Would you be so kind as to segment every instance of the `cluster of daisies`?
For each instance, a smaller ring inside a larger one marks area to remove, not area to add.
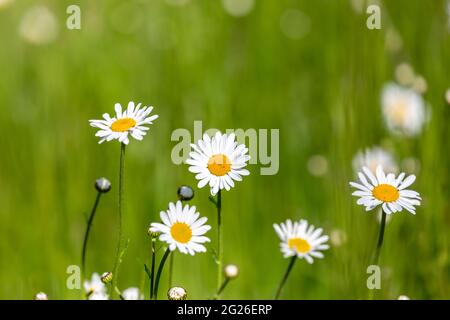
[[[377,147],[360,153],[354,159],[354,166],[359,169],[358,174],[359,182],[349,182],[356,190],[352,195],[359,197],[357,204],[364,206],[368,212],[379,206],[386,215],[404,210],[415,214],[415,207],[420,205],[421,198],[418,192],[408,189],[416,179],[414,175],[406,176],[404,172],[396,176],[397,166],[391,155],[381,148]],[[246,168],[250,159],[247,146],[237,143],[235,134],[223,134],[218,132],[212,136],[204,134],[202,139],[191,145],[192,149],[186,162],[198,181],[198,188],[209,187],[211,195],[215,196],[223,190],[228,191],[250,173]],[[201,216],[196,207],[185,204],[181,201],[168,204],[168,209],[160,212],[160,222],[152,222],[148,232],[167,246],[167,252],[175,251],[193,256],[197,253],[203,253],[207,251],[205,244],[211,241],[207,234],[211,229],[207,217]],[[117,140],[123,144],[129,144],[129,136],[141,141],[158,115],[151,115],[153,108],[130,102],[124,112],[120,104],[115,105],[116,114],[112,117],[105,113],[102,120],[90,120],[90,125],[100,130],[95,134],[100,138],[99,144],[105,141]],[[284,222],[273,226],[280,240],[280,249],[284,258],[303,259],[312,264],[315,258],[324,258],[323,251],[329,249],[328,241],[329,237],[323,233],[323,229],[314,227],[305,220],[293,221],[289,219]],[[406,89],[390,85],[383,90],[382,109],[389,129],[396,133],[400,132],[409,135],[418,133],[423,123],[424,114],[423,103],[418,95]],[[89,299],[109,299],[104,286],[108,278],[94,274],[91,281],[85,281],[85,289]],[[139,299],[144,298],[137,288],[132,287],[120,293],[123,299]],[[278,295],[287,277],[287,274],[280,285]],[[292,263],[287,272],[291,269]]]
[[[189,166],[189,171],[193,173],[198,181],[198,188],[209,187],[211,195],[215,196],[222,190],[229,191],[239,181],[250,174],[246,167],[250,158],[247,147],[243,144],[238,144],[235,134],[224,134],[217,132],[211,136],[204,134],[202,139],[191,145],[192,149],[186,162]],[[160,222],[152,222],[149,229],[149,233],[157,238],[167,246],[168,250],[193,255],[206,252],[205,243],[211,242],[207,234],[212,226],[206,224],[208,219],[200,215],[195,206],[190,206],[180,201],[168,204],[168,210],[160,212]],[[151,114],[153,108],[130,102],[124,112],[119,102],[115,106],[115,115],[104,114],[102,120],[90,120],[90,125],[99,129],[95,136],[100,138],[99,143],[116,140],[123,144],[129,144],[131,137],[141,141],[148,131],[150,125],[159,116]],[[309,263],[313,263],[313,258],[324,258],[322,251],[328,249],[328,235],[322,235],[323,230],[308,224],[306,220],[294,221],[288,220],[282,224],[274,224],[275,231],[281,241],[280,249],[285,258],[294,257],[304,259]],[[109,299],[106,288],[109,278],[106,274],[101,277],[97,274],[93,274],[91,281],[85,281],[85,289],[88,299]],[[133,287],[125,290],[121,293],[121,298],[127,300],[144,298],[138,289]],[[228,279],[235,278],[239,270],[233,265],[227,265],[225,269]]]

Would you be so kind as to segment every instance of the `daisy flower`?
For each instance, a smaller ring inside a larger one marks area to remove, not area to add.
[[[170,251],[174,251],[177,247],[181,253],[193,255],[197,252],[206,252],[206,247],[202,244],[211,240],[203,234],[212,228],[208,225],[205,225],[207,218],[203,217],[199,218],[200,213],[196,212],[196,207],[187,205],[183,207],[181,201],[177,201],[176,205],[170,202],[168,212],[160,211],[160,217],[163,223],[152,223],[150,229],[151,232],[160,232],[159,240],[166,242],[169,246]]]
[[[281,241],[280,248],[285,258],[296,256],[299,258],[304,258],[309,264],[313,263],[313,258],[322,258],[325,256],[320,251],[329,249],[329,245],[325,243],[330,239],[327,235],[322,235],[323,229],[314,227],[313,225],[309,225],[306,220],[301,220],[297,222],[293,222],[289,219],[284,223],[273,225],[275,230]]]
[[[245,169],[247,162],[251,156],[247,155],[248,149],[244,144],[238,145],[235,139],[235,134],[222,134],[218,132],[211,138],[206,134],[203,135],[203,139],[199,140],[197,144],[191,144],[193,151],[189,154],[190,158],[185,162],[190,165],[189,170],[196,174],[196,179],[200,180],[197,187],[202,188],[209,183],[212,195],[217,194],[219,190],[223,189],[230,190],[234,185],[234,181],[241,181],[243,176],[249,175],[249,171]]]
[[[105,284],[103,283],[99,274],[97,273],[93,273],[90,282],[89,280],[85,280],[83,284],[86,293],[90,301],[91,300],[105,300],[109,297],[107,297]]]
[[[350,182],[350,185],[359,190],[353,192],[352,195],[360,197],[357,201],[357,205],[362,205],[366,207],[366,211],[369,211],[380,205],[385,213],[388,214],[399,212],[405,209],[415,215],[415,206],[420,205],[421,198],[418,192],[405,189],[414,183],[416,178],[413,174],[405,178],[405,173],[402,173],[396,177],[393,173],[385,174],[381,166],[378,166],[374,175],[367,167],[363,167],[361,172],[358,173],[360,183]]]
[[[143,300],[144,298],[139,289],[140,288],[135,287],[132,287],[125,289],[121,294],[124,299],[127,300]]]
[[[398,172],[398,167],[394,158],[392,154],[381,147],[376,146],[358,152],[353,159],[353,168],[356,173],[360,171],[362,167],[368,167],[371,171],[371,172],[375,173],[377,167],[380,166],[386,170],[390,172]]]
[[[413,136],[419,134],[425,121],[426,115],[425,105],[422,96],[414,90],[402,87],[395,84],[388,84],[383,88],[382,95],[382,111],[388,128],[395,134],[403,133],[408,136]]]
[[[122,143],[127,144],[129,143],[128,135],[130,134],[135,140],[143,140],[144,137],[149,129],[146,125],[151,125],[154,120],[158,118],[158,115],[149,116],[153,109],[152,105],[149,107],[145,106],[141,109],[141,102],[136,105],[131,101],[130,101],[126,110],[122,113],[122,106],[118,103],[115,104],[115,110],[116,114],[113,118],[107,113],[103,114],[103,120],[89,120],[91,126],[100,129],[96,134],[96,136],[101,138],[99,143],[103,143],[105,141],[110,141],[115,139]]]

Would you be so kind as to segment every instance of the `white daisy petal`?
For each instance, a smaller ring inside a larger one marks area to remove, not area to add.
[[[404,180],[403,181],[398,188],[400,190],[402,190],[408,187],[413,184],[416,179],[416,176],[414,175],[410,175]]]

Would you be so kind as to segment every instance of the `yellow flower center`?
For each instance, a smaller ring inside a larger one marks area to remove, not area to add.
[[[391,115],[392,120],[398,125],[403,125],[406,119],[407,113],[407,108],[406,101],[402,100],[401,100],[392,106],[392,109],[390,113]]]
[[[227,156],[223,154],[216,154],[212,156],[211,157],[208,162],[208,169],[213,175],[218,176],[223,176],[230,172],[231,168],[231,164]]]
[[[181,222],[176,222],[178,223],[173,224],[171,228],[171,234],[174,240],[175,240],[180,243],[188,243],[192,237],[192,231],[190,227],[190,226],[185,223]]]
[[[391,202],[396,201],[399,197],[399,193],[398,189],[391,185],[387,184],[381,184],[377,186],[372,190],[372,192],[373,196],[377,199],[384,202]]]
[[[288,245],[291,249],[295,249],[297,252],[302,253],[307,253],[311,250],[311,246],[307,240],[300,238],[292,238],[288,239]]]
[[[111,128],[112,131],[117,132],[124,132],[132,128],[136,125],[136,121],[134,119],[130,118],[122,118],[124,119],[119,119],[112,123]]]

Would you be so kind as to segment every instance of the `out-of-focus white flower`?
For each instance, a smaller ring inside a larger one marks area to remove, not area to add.
[[[400,295],[398,298],[398,300],[410,300],[410,298],[408,296],[404,295]]]
[[[280,26],[281,30],[285,36],[291,39],[297,40],[303,38],[310,30],[311,21],[309,17],[301,11],[297,9],[288,9],[281,15],[280,20]]]
[[[25,14],[20,23],[19,29],[19,33],[24,39],[33,44],[40,45],[49,43],[55,40],[58,34],[58,23],[56,18],[52,12],[45,6],[41,5],[37,5],[29,9]]]
[[[89,280],[85,280],[83,284],[86,294],[87,295],[89,300],[106,300],[108,297],[106,293],[106,287],[104,283],[103,283],[99,274],[97,273],[93,273],[90,282]]]
[[[226,12],[231,15],[237,17],[245,16],[251,12],[254,6],[255,2],[254,0],[222,0],[222,4]]]
[[[404,134],[408,136],[413,136],[419,134],[421,131],[426,118],[426,114],[425,105],[422,96],[412,89],[408,89],[394,84],[388,84],[383,88],[382,95],[382,110],[387,127],[395,134]]]
[[[88,300],[108,300],[109,298],[107,294],[103,292],[99,293],[91,293],[93,294],[89,295]]]
[[[143,294],[140,292],[139,288],[135,287],[131,287],[126,289],[125,289],[121,294],[124,299],[127,300],[143,300],[144,298]]]
[[[384,149],[378,146],[373,146],[375,147],[365,149],[364,151],[360,150],[354,157],[352,162],[353,166],[354,172],[357,173],[361,171],[362,167],[366,167],[370,169],[374,173],[376,172],[376,168],[380,166],[387,172],[398,173],[398,167],[394,158],[392,154]]]
[[[48,300],[48,298],[47,294],[43,292],[40,292],[35,295],[35,299],[33,300]]]
[[[310,173],[311,174],[315,176],[321,176],[325,175],[328,171],[328,162],[326,158],[324,156],[320,155],[314,155],[309,158],[307,164],[307,168]]]

